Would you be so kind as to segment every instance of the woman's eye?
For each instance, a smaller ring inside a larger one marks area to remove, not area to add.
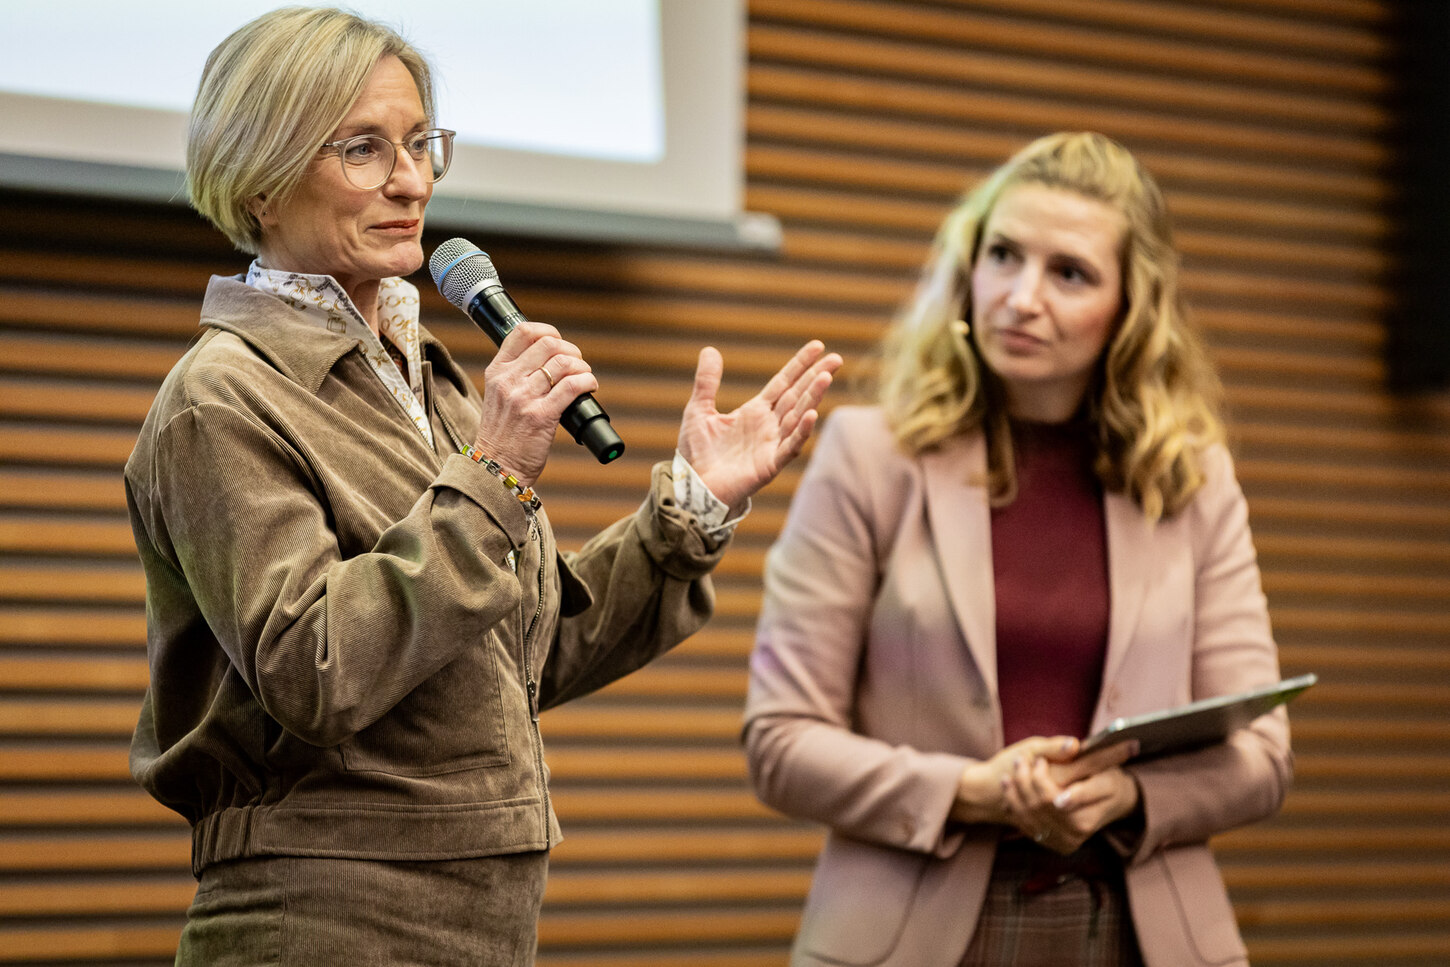
[[[370,141],[364,141],[348,146],[345,153],[346,160],[353,163],[365,163],[377,156],[377,147]]]
[[[1006,261],[1011,258],[1013,253],[1009,247],[999,243],[988,245],[985,253],[987,258],[994,263],[1001,263]]]
[[[1063,281],[1073,285],[1079,285],[1090,284],[1094,279],[1082,267],[1072,264],[1066,264],[1059,267],[1058,274]]]

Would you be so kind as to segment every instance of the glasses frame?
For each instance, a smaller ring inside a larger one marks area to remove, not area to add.
[[[372,191],[382,187],[390,180],[396,168],[400,147],[404,146],[405,142],[396,142],[377,134],[364,134],[321,144],[320,150],[334,150],[343,171],[345,182],[355,190]],[[363,187],[354,182],[346,158],[346,151],[354,143],[373,138],[387,143],[392,151],[388,171],[382,179],[369,187]],[[410,140],[417,138],[427,139],[439,136],[444,138],[445,155],[443,169],[436,176],[432,174],[432,165],[424,165],[423,161],[413,161],[425,174],[431,184],[441,181],[451,167],[453,141],[457,132],[449,129],[435,128],[423,131]]]

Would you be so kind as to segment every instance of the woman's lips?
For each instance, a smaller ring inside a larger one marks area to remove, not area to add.
[[[415,231],[419,224],[419,219],[412,219],[410,220],[397,220],[378,223],[372,227],[376,230],[385,231],[394,233],[405,234]]]
[[[1009,351],[1035,351],[1045,346],[1045,341],[1038,338],[1022,330],[1004,328],[997,330],[998,338]]]

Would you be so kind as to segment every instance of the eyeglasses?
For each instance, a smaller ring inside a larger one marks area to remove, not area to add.
[[[401,142],[393,142],[379,135],[363,135],[322,144],[321,150],[333,149],[337,152],[346,180],[355,188],[368,191],[378,189],[390,179],[396,165],[398,145],[406,151],[425,179],[436,184],[450,167],[455,130],[433,129],[416,134]]]

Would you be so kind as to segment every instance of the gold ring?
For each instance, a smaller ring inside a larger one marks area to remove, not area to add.
[[[540,367],[538,371],[544,374],[549,384],[550,388],[553,388],[555,384],[555,379],[547,368],[547,362]]]

